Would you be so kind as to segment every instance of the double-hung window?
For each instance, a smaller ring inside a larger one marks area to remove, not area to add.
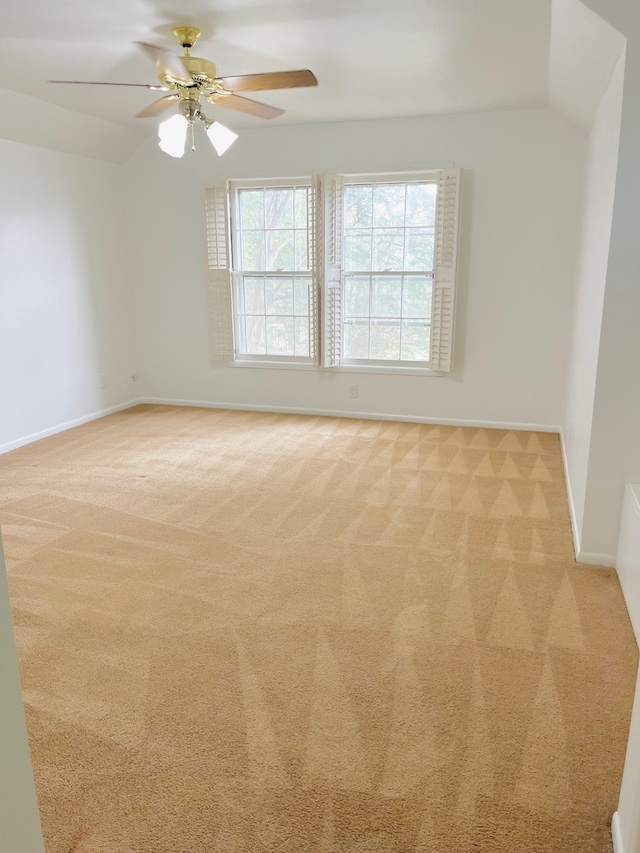
[[[365,367],[373,369],[408,368],[446,372],[451,369],[460,181],[460,170],[393,175],[327,176],[293,180],[243,181],[207,185],[205,193],[213,359],[217,361],[298,363],[328,367]]]
[[[342,321],[343,363],[394,365],[409,363],[426,365],[429,360],[437,186],[437,181],[384,179],[366,179],[345,179],[343,207],[343,312]]]
[[[220,264],[226,274],[223,287],[230,295],[221,306],[216,286],[211,284],[223,271],[217,266],[212,276],[211,251],[209,262],[213,328],[213,337],[219,329],[218,311],[230,312],[226,335],[231,346],[225,354],[219,353],[217,360],[235,360],[241,362],[292,362],[314,364],[316,359],[317,299],[318,279],[316,266],[315,187],[311,179],[296,180],[250,181],[231,181],[228,186],[212,185],[205,189],[208,238],[209,246],[217,233],[224,231],[225,252]],[[220,223],[221,212],[226,220],[226,228]]]
[[[452,362],[454,293],[459,211],[460,170],[450,170],[407,175],[329,176],[324,177],[324,214],[326,259],[323,308],[323,362],[325,367],[362,365],[383,369],[402,367],[448,372]]]

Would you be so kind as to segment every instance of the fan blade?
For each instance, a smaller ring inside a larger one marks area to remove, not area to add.
[[[156,63],[160,72],[168,75],[173,79],[186,84],[193,84],[193,78],[186,70],[180,58],[168,50],[145,42],[135,42],[149,58]]]
[[[253,116],[267,120],[275,118],[283,114],[284,110],[249,99],[233,94],[214,93],[206,95],[206,99],[213,104],[246,113]]]
[[[165,87],[159,85],[124,83],[116,83],[100,81],[81,81],[59,80],[50,80],[46,83],[61,84],[97,85],[108,86],[141,87],[151,90],[168,91]]]
[[[161,98],[153,102],[136,114],[136,117],[151,117],[160,113],[171,106],[173,102],[180,99],[180,95],[176,93]]]
[[[309,70],[298,70],[294,71],[288,71],[221,77],[216,80],[224,89],[233,92],[269,90],[313,86],[317,85],[317,80],[314,74]]]

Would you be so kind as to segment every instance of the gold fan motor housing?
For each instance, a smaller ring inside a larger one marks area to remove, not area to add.
[[[213,88],[215,79],[218,77],[218,68],[216,64],[208,60],[186,54],[180,58],[188,73],[193,77],[195,85],[198,89],[209,88]],[[159,81],[170,88],[182,88],[188,85],[181,81],[177,80],[169,73],[161,72],[158,77]]]

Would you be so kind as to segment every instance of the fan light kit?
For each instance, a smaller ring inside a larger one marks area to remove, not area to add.
[[[258,118],[269,120],[283,114],[284,110],[241,96],[237,92],[257,91],[316,86],[318,81],[310,70],[284,71],[222,77],[218,76],[218,68],[212,61],[190,55],[190,51],[200,36],[200,30],[194,27],[182,26],[172,29],[173,34],[185,53],[179,57],[164,48],[144,42],[136,42],[144,53],[156,63],[160,85],[82,81],[48,81],[54,83],[139,87],[169,93],[153,102],[136,115],[141,118],[155,116],[176,104],[179,112],[159,125],[159,148],[170,156],[178,158],[183,156],[188,136],[191,143],[191,149],[195,151],[195,131],[198,121],[202,124],[207,135],[218,155],[222,155],[237,138],[237,134],[217,121],[207,118],[202,111],[201,98],[212,104],[248,114]]]

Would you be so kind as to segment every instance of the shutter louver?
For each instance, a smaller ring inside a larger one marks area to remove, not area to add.
[[[436,259],[434,275],[430,351],[430,368],[436,371],[450,372],[452,367],[453,349],[453,330],[459,221],[461,169],[439,172],[436,220]]]
[[[324,302],[323,367],[339,367],[342,357],[342,235],[343,176],[331,175],[324,178],[325,214],[325,237]]]
[[[217,362],[228,362],[234,359],[233,319],[230,262],[229,222],[227,202],[227,189],[225,181],[205,186],[205,218],[207,253],[208,283],[211,348],[211,359]]]
[[[319,350],[318,341],[319,297],[322,269],[322,203],[321,180],[319,176],[314,176],[312,180],[308,208],[309,221],[308,225],[311,278],[309,297],[309,352],[314,364],[318,364]]]

